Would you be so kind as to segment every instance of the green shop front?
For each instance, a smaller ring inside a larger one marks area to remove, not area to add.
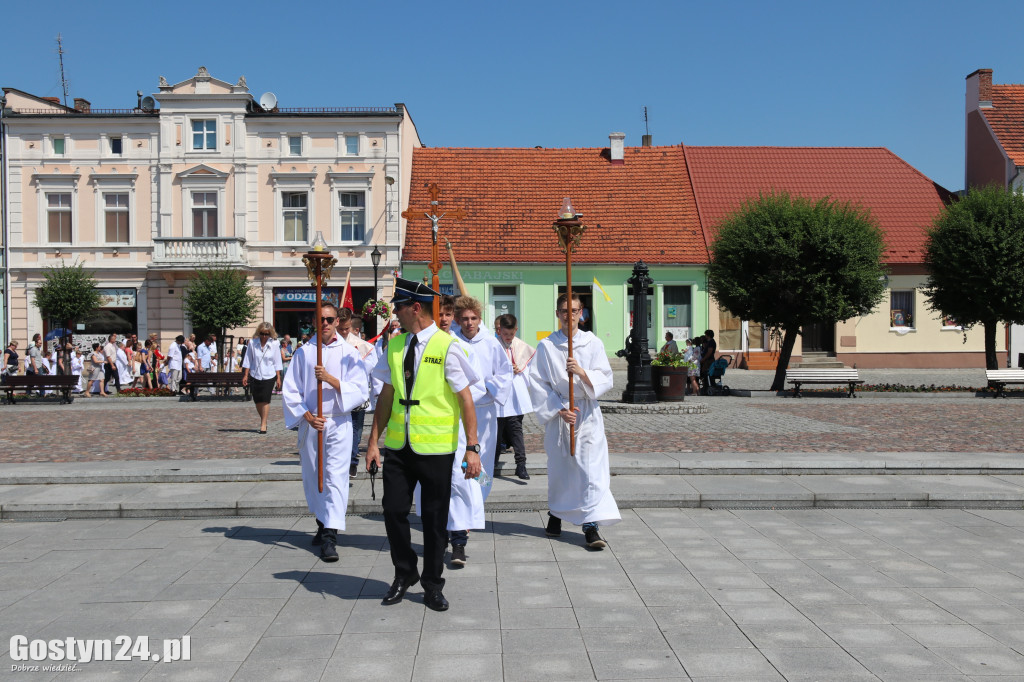
[[[497,316],[508,313],[515,315],[519,322],[519,336],[532,346],[558,328],[555,306],[558,295],[566,291],[565,268],[559,265],[459,263],[460,274],[470,293],[484,304],[484,320],[492,326]],[[650,348],[656,349],[664,343],[665,332],[671,332],[682,348],[684,340],[709,328],[705,266],[667,265],[649,265],[654,284],[648,290],[648,336]],[[580,264],[573,267],[573,290],[580,295],[585,310],[581,327],[596,334],[602,341],[610,358],[623,347],[632,324],[632,299],[627,281],[632,273],[632,264]],[[403,266],[403,277],[421,279],[430,272],[424,263],[408,262]],[[445,265],[439,275],[443,293],[457,293],[449,265]]]

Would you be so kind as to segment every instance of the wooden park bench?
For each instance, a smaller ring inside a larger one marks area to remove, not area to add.
[[[198,389],[202,387],[221,389],[215,392],[224,396],[229,394],[229,389],[237,387],[243,388],[243,400],[250,400],[250,390],[248,386],[243,386],[242,382],[243,372],[194,372],[189,374],[182,386],[188,389],[191,400],[196,402]]]
[[[1024,384],[1024,369],[1001,369],[997,370],[986,370],[986,378],[989,385],[994,386],[997,390],[996,397],[1005,397],[1004,389],[1007,384]]]
[[[849,368],[841,369],[788,369],[786,373],[786,381],[796,386],[793,397],[801,397],[801,384],[848,384],[848,397],[855,397],[854,386],[865,382],[859,378],[858,370]]]
[[[79,377],[75,375],[62,375],[29,374],[25,375],[6,375],[1,386],[0,390],[6,391],[8,404],[15,404],[14,393],[19,390],[27,393],[33,391],[52,390],[60,392],[61,396],[60,404],[72,403],[74,399],[72,391],[79,383]]]

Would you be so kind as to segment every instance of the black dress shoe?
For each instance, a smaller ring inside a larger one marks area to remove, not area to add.
[[[392,605],[401,602],[407,590],[418,582],[419,578],[408,581],[401,578],[396,578],[387,592],[382,601],[382,605]]]
[[[444,597],[441,590],[437,589],[438,590],[426,590],[424,594],[424,602],[427,607],[435,611],[443,612],[449,609],[449,603]]]

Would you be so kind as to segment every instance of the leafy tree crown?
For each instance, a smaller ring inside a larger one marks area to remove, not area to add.
[[[44,272],[44,282],[35,291],[35,304],[44,316],[63,324],[80,320],[95,310],[100,305],[100,295],[92,272],[86,271],[82,263],[78,262],[70,266],[63,263],[59,266],[48,266]]]
[[[261,304],[260,294],[248,281],[245,271],[229,268],[207,268],[198,271],[186,287],[182,297],[183,310],[192,325],[198,329],[232,329],[246,326],[255,320]]]

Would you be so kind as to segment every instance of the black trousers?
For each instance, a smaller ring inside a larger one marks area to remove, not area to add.
[[[524,415],[516,415],[507,417],[498,417],[498,436],[495,455],[495,461],[497,461],[502,441],[513,448],[514,460],[517,465],[526,464],[526,457],[523,430],[522,426]]]
[[[111,378],[113,378],[118,392],[121,392],[121,386],[119,373],[115,367],[112,367],[108,364],[104,364],[104,384],[109,393],[109,382]]]
[[[408,582],[419,577],[424,589],[442,589],[446,580],[442,578],[444,555],[448,541],[447,525],[451,492],[451,481],[454,453],[442,455],[418,455],[407,446],[400,450],[387,449],[383,469],[382,501],[386,530],[396,577]],[[423,527],[423,571],[417,572],[417,554],[412,548],[410,525],[408,517],[412,507],[415,484],[421,484],[420,510]]]

